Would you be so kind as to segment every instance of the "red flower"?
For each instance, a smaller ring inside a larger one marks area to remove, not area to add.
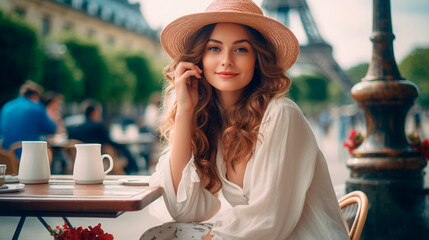
[[[364,138],[361,134],[361,133],[356,130],[357,129],[352,129],[349,134],[349,136],[348,138],[343,144],[344,147],[348,148],[350,154],[355,149],[363,142]]]
[[[408,135],[408,138],[410,142],[410,145],[418,152],[427,160],[429,161],[429,139],[427,139],[421,140],[419,135],[417,133],[413,133]]]
[[[419,135],[416,133],[412,133],[407,135],[408,138],[412,147],[428,161],[429,161],[429,139],[427,139],[421,140]],[[349,134],[349,136],[347,140],[343,143],[344,147],[348,148],[350,154],[355,149],[363,142],[364,138],[356,129],[352,129]]]
[[[429,160],[429,139],[424,139],[421,143],[420,148],[420,150],[419,148],[421,154],[428,160]]]
[[[53,230],[49,227],[51,234],[54,238],[56,240],[112,240],[114,239],[112,234],[106,233],[102,230],[100,222],[97,226],[93,227],[89,226],[89,229],[80,227],[77,228],[69,227],[66,222],[65,222],[63,226],[57,226],[57,230]]]

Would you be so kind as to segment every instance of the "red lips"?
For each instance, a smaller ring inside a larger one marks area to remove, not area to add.
[[[238,73],[223,71],[222,72],[218,72],[216,73],[219,77],[224,78],[233,78],[237,76],[238,74]]]

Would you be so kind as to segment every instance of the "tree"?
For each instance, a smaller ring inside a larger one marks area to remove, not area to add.
[[[339,88],[336,84],[330,81],[323,76],[316,74],[312,75],[302,75],[293,77],[292,81],[292,85],[289,92],[289,96],[294,100],[302,107],[304,111],[309,112],[316,112],[325,107],[330,103],[340,101],[343,94]]]
[[[17,96],[19,87],[28,79],[37,80],[38,76],[38,59],[40,55],[38,48],[38,40],[35,31],[28,25],[20,21],[16,16],[8,15],[0,12],[0,70],[1,74],[0,81],[0,107],[7,101]]]
[[[429,48],[416,48],[400,63],[399,68],[402,76],[406,79],[415,83],[418,87],[420,91],[418,101],[422,106],[429,107]]]
[[[68,52],[62,56],[58,59],[51,58],[45,55],[43,56],[42,61],[42,67],[43,73],[41,78],[39,82],[46,90],[54,91],[62,93],[67,101],[79,101],[82,97],[84,93],[83,76],[83,71],[79,68],[69,52]]]
[[[83,74],[83,81],[84,91],[79,100],[91,98],[101,101],[108,100],[109,98],[108,91],[109,93],[108,86],[109,72],[104,58],[103,57],[97,44],[74,39],[70,39],[65,42],[65,44],[71,55],[74,59],[78,67],[82,70]]]
[[[129,70],[135,75],[136,79],[136,87],[134,90],[134,102],[139,103],[146,102],[151,94],[152,92],[161,90],[161,86],[160,82],[156,81],[153,74],[149,64],[145,57],[141,55],[133,54],[127,54],[122,56],[126,63]]]
[[[353,83],[355,84],[361,81],[365,76],[368,70],[369,64],[367,63],[361,63],[357,65],[350,68],[346,71],[352,80]]]
[[[105,85],[106,95],[102,97],[105,102],[117,104],[123,102],[130,102],[134,99],[135,95],[135,90],[137,86],[136,77],[127,67],[126,62],[122,59],[114,55],[104,56],[104,58],[108,67],[108,75],[104,82]]]

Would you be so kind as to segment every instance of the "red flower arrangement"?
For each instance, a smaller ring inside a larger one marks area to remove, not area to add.
[[[412,133],[408,135],[408,138],[412,147],[423,156],[425,157],[425,159],[429,161],[429,139],[425,139],[421,140],[419,135],[416,133]]]
[[[419,135],[416,133],[412,133],[407,135],[408,138],[410,142],[410,145],[428,161],[429,161],[429,139],[425,139],[421,140]],[[343,143],[344,147],[348,148],[350,155],[354,149],[355,149],[363,142],[364,138],[361,133],[356,130],[357,129],[352,129],[349,134],[349,136],[347,140]]]
[[[58,225],[55,229],[51,229],[51,227],[48,229],[52,237],[53,235],[55,240],[112,240],[114,239],[112,234],[107,233],[106,234],[102,228],[101,230],[101,226],[100,222],[97,226],[93,227],[89,226],[89,229],[85,228],[84,230],[82,227],[75,228],[68,226],[66,222],[65,222],[63,226]]]
[[[363,142],[364,138],[361,133],[356,130],[357,129],[352,129],[349,134],[348,138],[347,139],[343,144],[344,147],[348,148],[350,155],[354,149],[355,149]]]

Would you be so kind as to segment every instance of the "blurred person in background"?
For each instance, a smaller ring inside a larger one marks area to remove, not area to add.
[[[55,92],[47,92],[42,98],[41,102],[45,105],[48,116],[56,123],[57,129],[55,133],[51,135],[47,136],[47,141],[52,150],[50,158],[51,160],[51,172],[57,174],[64,174],[66,168],[72,168],[71,163],[69,166],[69,156],[64,153],[64,149],[68,149],[68,140],[66,128],[65,128],[62,116],[62,110],[64,101],[64,97],[62,94]]]
[[[128,163],[123,170],[128,174],[133,174],[138,172],[138,167],[136,161],[132,155],[126,147],[117,143],[111,139],[107,130],[103,123],[102,106],[99,102],[92,100],[85,101],[86,108],[84,109],[85,120],[83,123],[70,126],[67,126],[67,130],[69,139],[74,139],[79,140],[86,143],[99,143],[103,145],[103,152],[107,146],[113,147],[116,151],[118,155],[121,155],[126,158]],[[113,170],[116,174],[120,174],[121,169],[118,168],[118,166],[114,166]]]
[[[156,92],[152,93],[149,99],[149,103],[145,110],[144,115],[144,126],[149,130],[153,132],[157,132],[158,131],[158,127],[160,114],[161,100],[161,96],[160,92]]]
[[[57,129],[55,134],[60,134],[62,135],[67,134],[66,128],[65,128],[62,116],[62,110],[64,101],[64,97],[62,94],[55,92],[47,92],[44,96],[42,101],[46,108],[47,113],[50,118],[56,123]]]
[[[43,88],[35,82],[27,81],[20,87],[20,92],[18,97],[6,103],[2,109],[0,115],[0,133],[4,139],[2,144],[4,149],[9,149],[12,144],[22,141],[36,141],[41,140],[41,136],[56,133],[57,127],[55,123],[49,116],[44,105],[40,102],[43,92]],[[16,152],[19,159],[21,154],[21,148]]]

